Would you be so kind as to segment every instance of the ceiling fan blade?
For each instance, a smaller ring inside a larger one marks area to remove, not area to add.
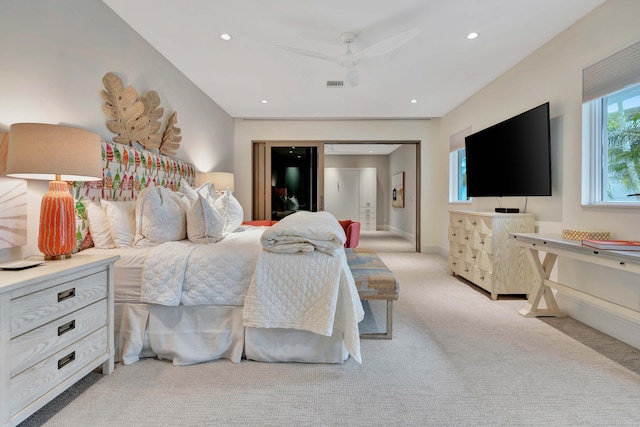
[[[306,56],[327,60],[334,62],[337,60],[333,57],[319,53],[291,47],[281,45],[277,45],[278,48],[294,53]]]
[[[372,45],[354,54],[359,58],[364,58],[381,56],[391,52],[402,46],[420,33],[420,29],[416,27],[388,38]]]
[[[355,87],[359,85],[359,75],[358,71],[356,67],[351,67],[347,72],[345,77],[345,81],[352,87]]]

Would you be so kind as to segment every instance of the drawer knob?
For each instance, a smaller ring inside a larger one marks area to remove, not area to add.
[[[70,363],[75,360],[75,351],[73,351],[73,352],[64,357],[59,360],[58,361],[58,369],[62,368]]]
[[[71,298],[75,296],[75,288],[71,288],[71,289],[66,290],[58,293],[58,302],[61,302],[67,299]]]
[[[75,319],[71,321],[66,323],[58,327],[58,336],[60,336],[74,329],[75,329]]]

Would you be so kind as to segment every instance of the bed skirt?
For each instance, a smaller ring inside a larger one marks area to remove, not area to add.
[[[128,365],[146,357],[155,357],[171,361],[175,365],[187,365],[221,359],[227,359],[234,363],[240,363],[244,357],[251,360],[266,362],[341,363],[347,359],[348,355],[341,332],[335,332],[331,338],[305,331],[282,329],[245,328],[242,324],[243,306],[182,306],[172,307],[141,303],[122,303],[114,304],[115,318],[114,330],[116,361]]]

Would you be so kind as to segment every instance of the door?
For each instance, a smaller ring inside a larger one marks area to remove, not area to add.
[[[298,142],[294,143],[290,142],[254,142],[254,169],[253,173],[254,193],[253,219],[267,219],[278,220],[298,211],[309,211],[314,212],[324,210],[324,182],[323,178],[324,156],[322,143],[306,142]]]
[[[349,219],[354,221],[358,221],[359,213],[359,176],[360,172],[358,168],[325,168],[324,173],[324,178],[325,210],[333,214],[339,220],[344,220]]]

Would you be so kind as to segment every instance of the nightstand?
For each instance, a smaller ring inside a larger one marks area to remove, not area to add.
[[[18,424],[93,370],[101,366],[103,374],[111,374],[114,368],[113,281],[113,267],[119,256],[103,256],[78,254],[69,259],[60,261],[49,261],[40,266],[18,271],[0,271],[0,426],[12,426]]]

